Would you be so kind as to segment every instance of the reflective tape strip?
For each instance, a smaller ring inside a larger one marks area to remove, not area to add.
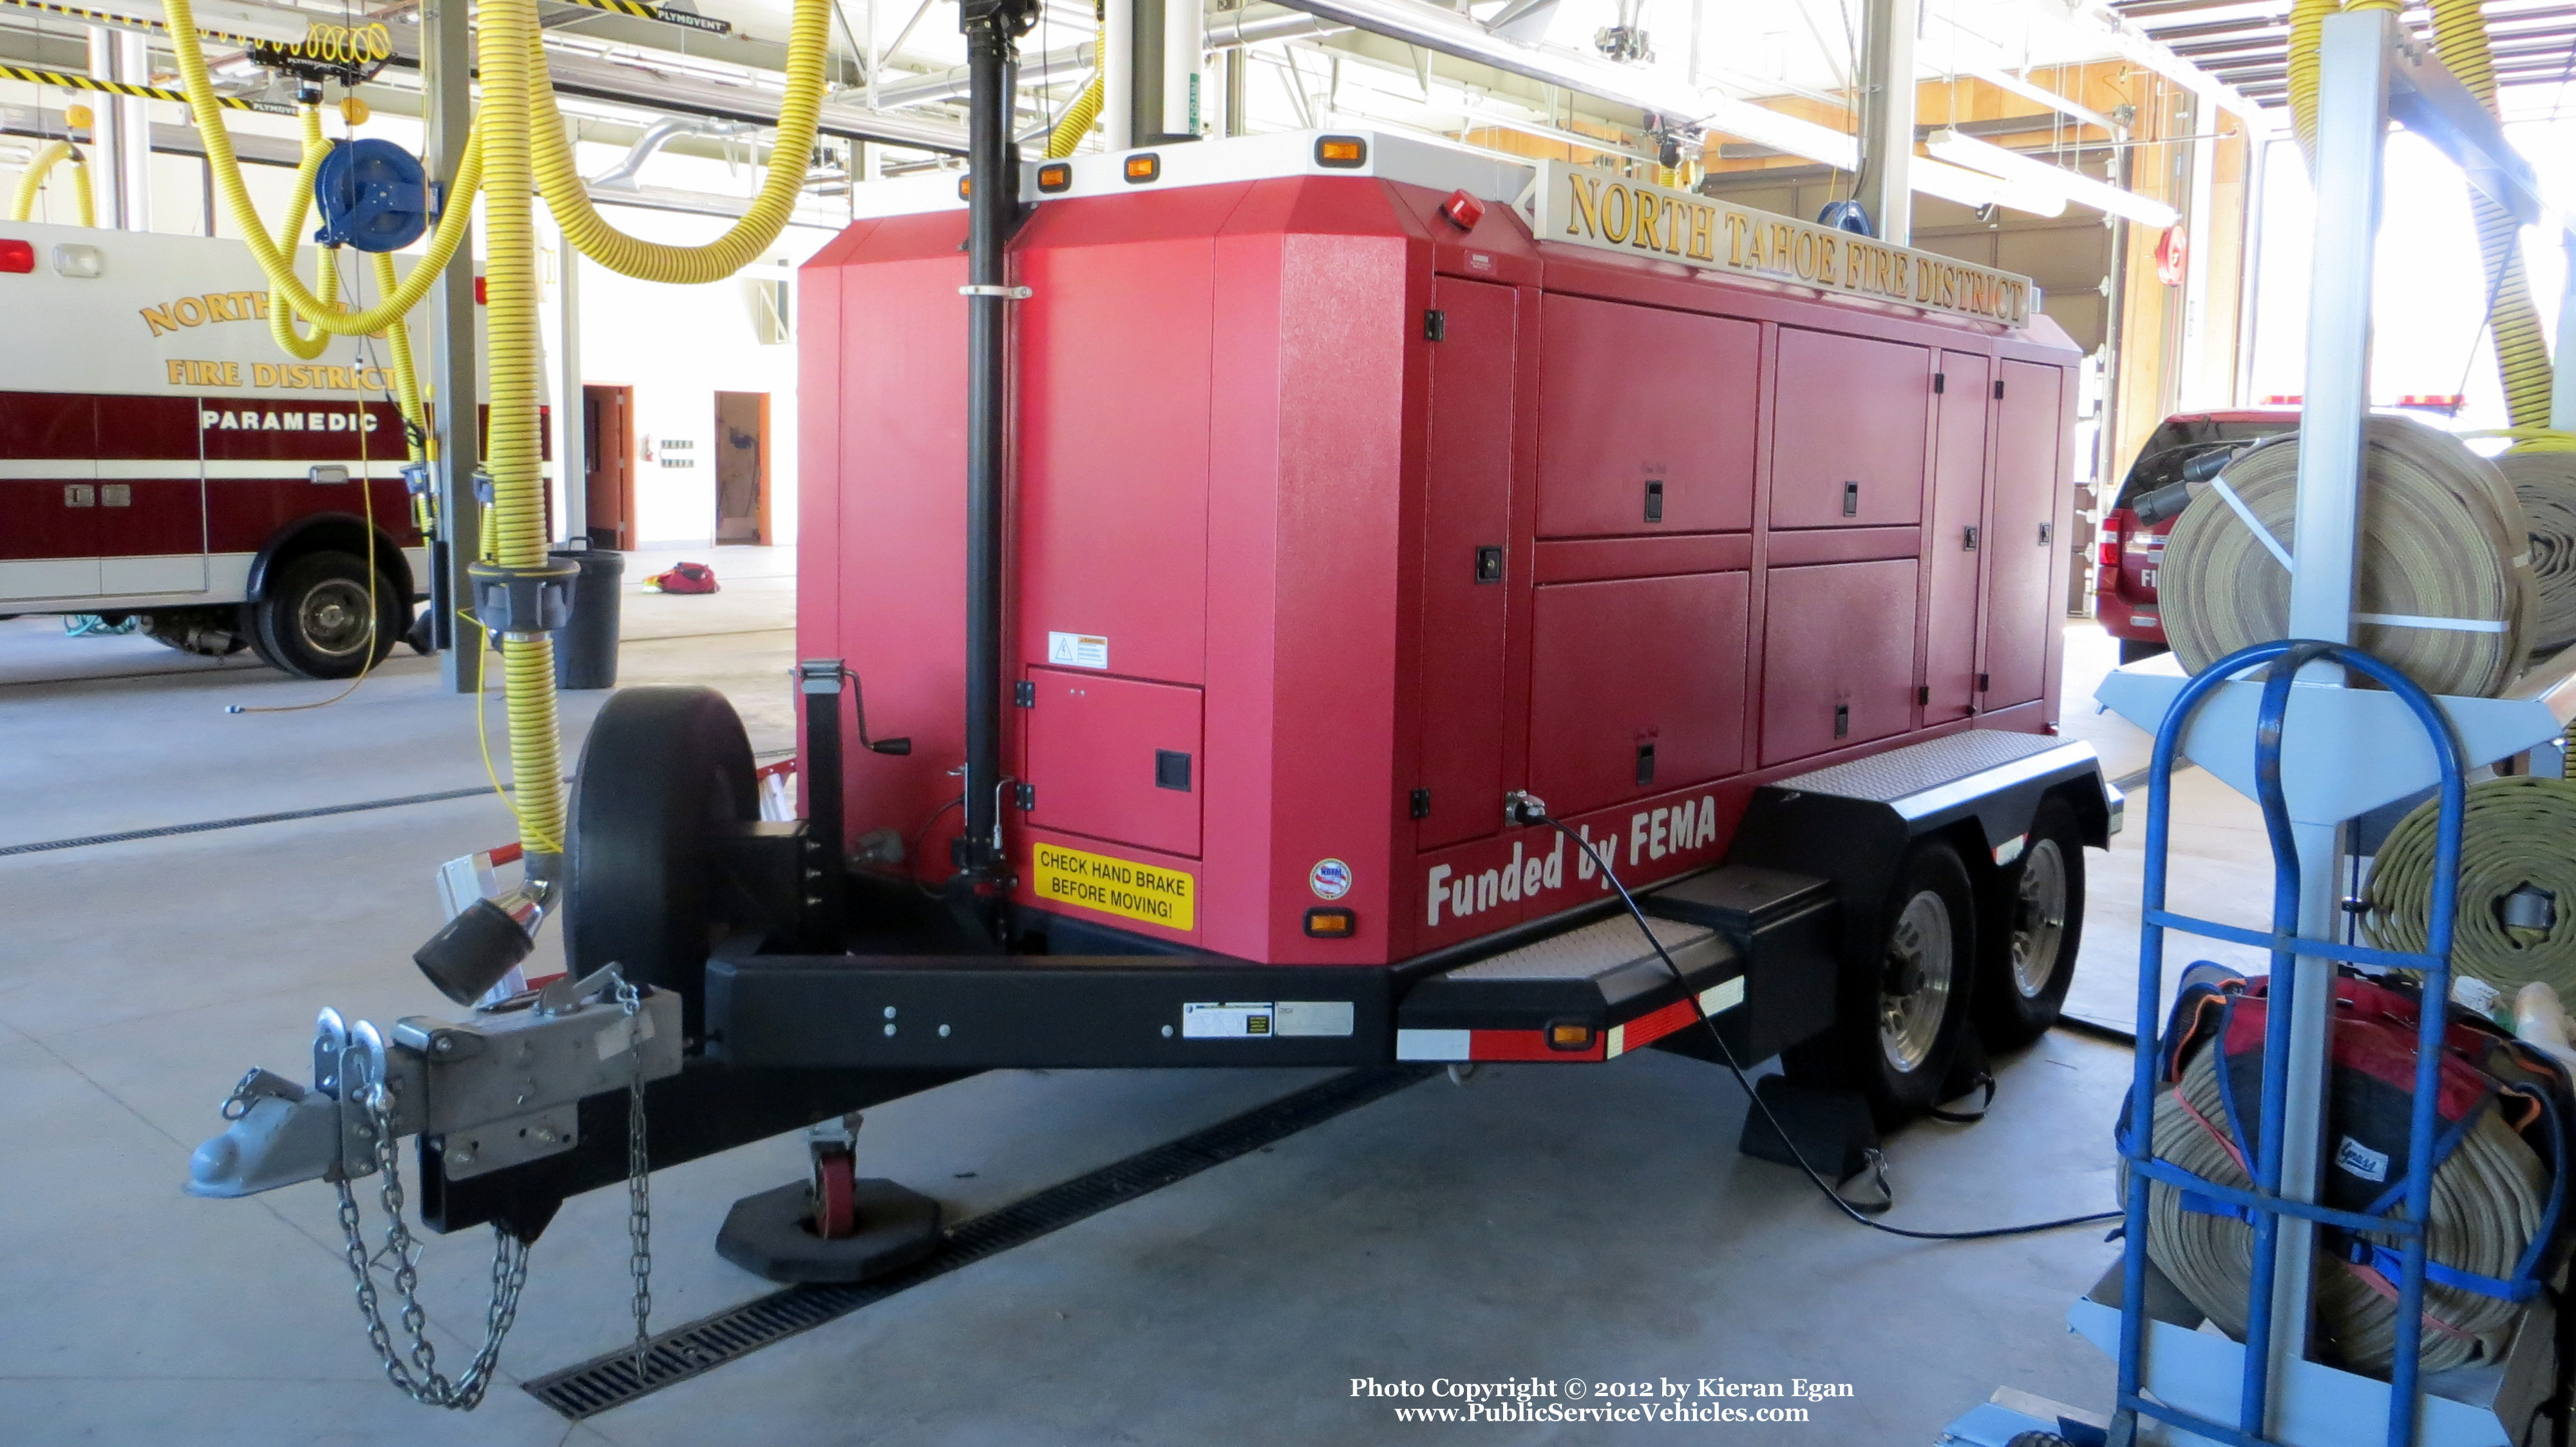
[[[2291,554],[2258,518],[2221,476],[2211,480],[2211,485],[2222,499],[2280,564],[2285,570],[2296,571]]]
[[[2508,626],[2504,621],[2371,613],[2357,613],[2353,616],[2357,622],[2382,626],[2488,633],[2503,633]]]
[[[1471,1058],[1471,1032],[1463,1029],[1444,1030],[1398,1029],[1395,1055],[1399,1061],[1464,1062]]]

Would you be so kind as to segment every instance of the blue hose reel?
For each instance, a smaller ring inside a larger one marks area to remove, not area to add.
[[[314,239],[323,246],[350,246],[370,254],[396,251],[416,241],[428,228],[430,204],[424,168],[418,159],[392,142],[379,139],[337,140],[322,160],[315,176],[314,198],[322,223]]]

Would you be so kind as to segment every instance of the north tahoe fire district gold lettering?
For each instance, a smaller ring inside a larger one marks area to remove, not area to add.
[[[1555,161],[1540,161],[1533,228],[1539,238],[1657,257],[1697,267],[1753,275],[2021,328],[2028,326],[2034,288],[2027,278],[1892,245],[1854,233],[1818,226]]]

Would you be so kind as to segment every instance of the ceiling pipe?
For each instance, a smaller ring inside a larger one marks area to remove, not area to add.
[[[586,184],[592,188],[634,189],[642,166],[671,141],[684,135],[728,138],[754,134],[760,127],[746,123],[715,120],[697,117],[667,117],[654,123],[633,143],[625,157],[609,170],[587,180]]]
[[[1342,33],[1350,27],[1328,23],[1311,14],[1275,5],[1259,5],[1208,14],[1203,43],[1208,54],[1271,41],[1320,37]],[[882,110],[957,100],[967,93],[967,67],[959,67],[879,83],[877,102]],[[1098,62],[1097,44],[1089,42],[1022,59],[1018,75],[1022,87],[1051,86],[1083,79]]]
[[[1466,14],[1413,0],[1286,0],[1291,8],[1426,49],[1654,114],[1679,125],[1705,127],[1849,170],[1858,162],[1857,145],[1850,135],[1733,97],[1707,92],[1675,76],[1650,68],[1621,65],[1599,57],[1515,41],[1490,32]]]

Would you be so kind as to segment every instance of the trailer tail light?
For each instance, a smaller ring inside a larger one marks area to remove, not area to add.
[[[1345,939],[1354,937],[1356,929],[1355,912],[1345,907],[1315,907],[1305,911],[1303,926],[1305,935],[1321,939]]]
[[[1150,183],[1160,178],[1160,160],[1156,153],[1146,152],[1129,156],[1124,162],[1123,175],[1130,184]]]
[[[24,240],[0,239],[0,273],[29,274],[35,270],[35,253],[32,244]]]
[[[1363,138],[1347,136],[1324,136],[1317,139],[1314,155],[1317,165],[1327,168],[1342,169],[1355,169],[1364,166],[1367,160],[1367,143]]]
[[[2105,568],[2117,568],[2120,564],[2124,538],[2121,526],[2116,518],[2105,520],[2099,544],[2098,559],[2099,565]]]
[[[1041,192],[1050,194],[1062,192],[1070,187],[1072,176],[1070,165],[1062,161],[1041,165],[1037,174],[1038,187]]]
[[[1485,210],[1483,202],[1462,188],[1454,192],[1440,207],[1440,213],[1450,222],[1462,230],[1472,231],[1479,222]]]

